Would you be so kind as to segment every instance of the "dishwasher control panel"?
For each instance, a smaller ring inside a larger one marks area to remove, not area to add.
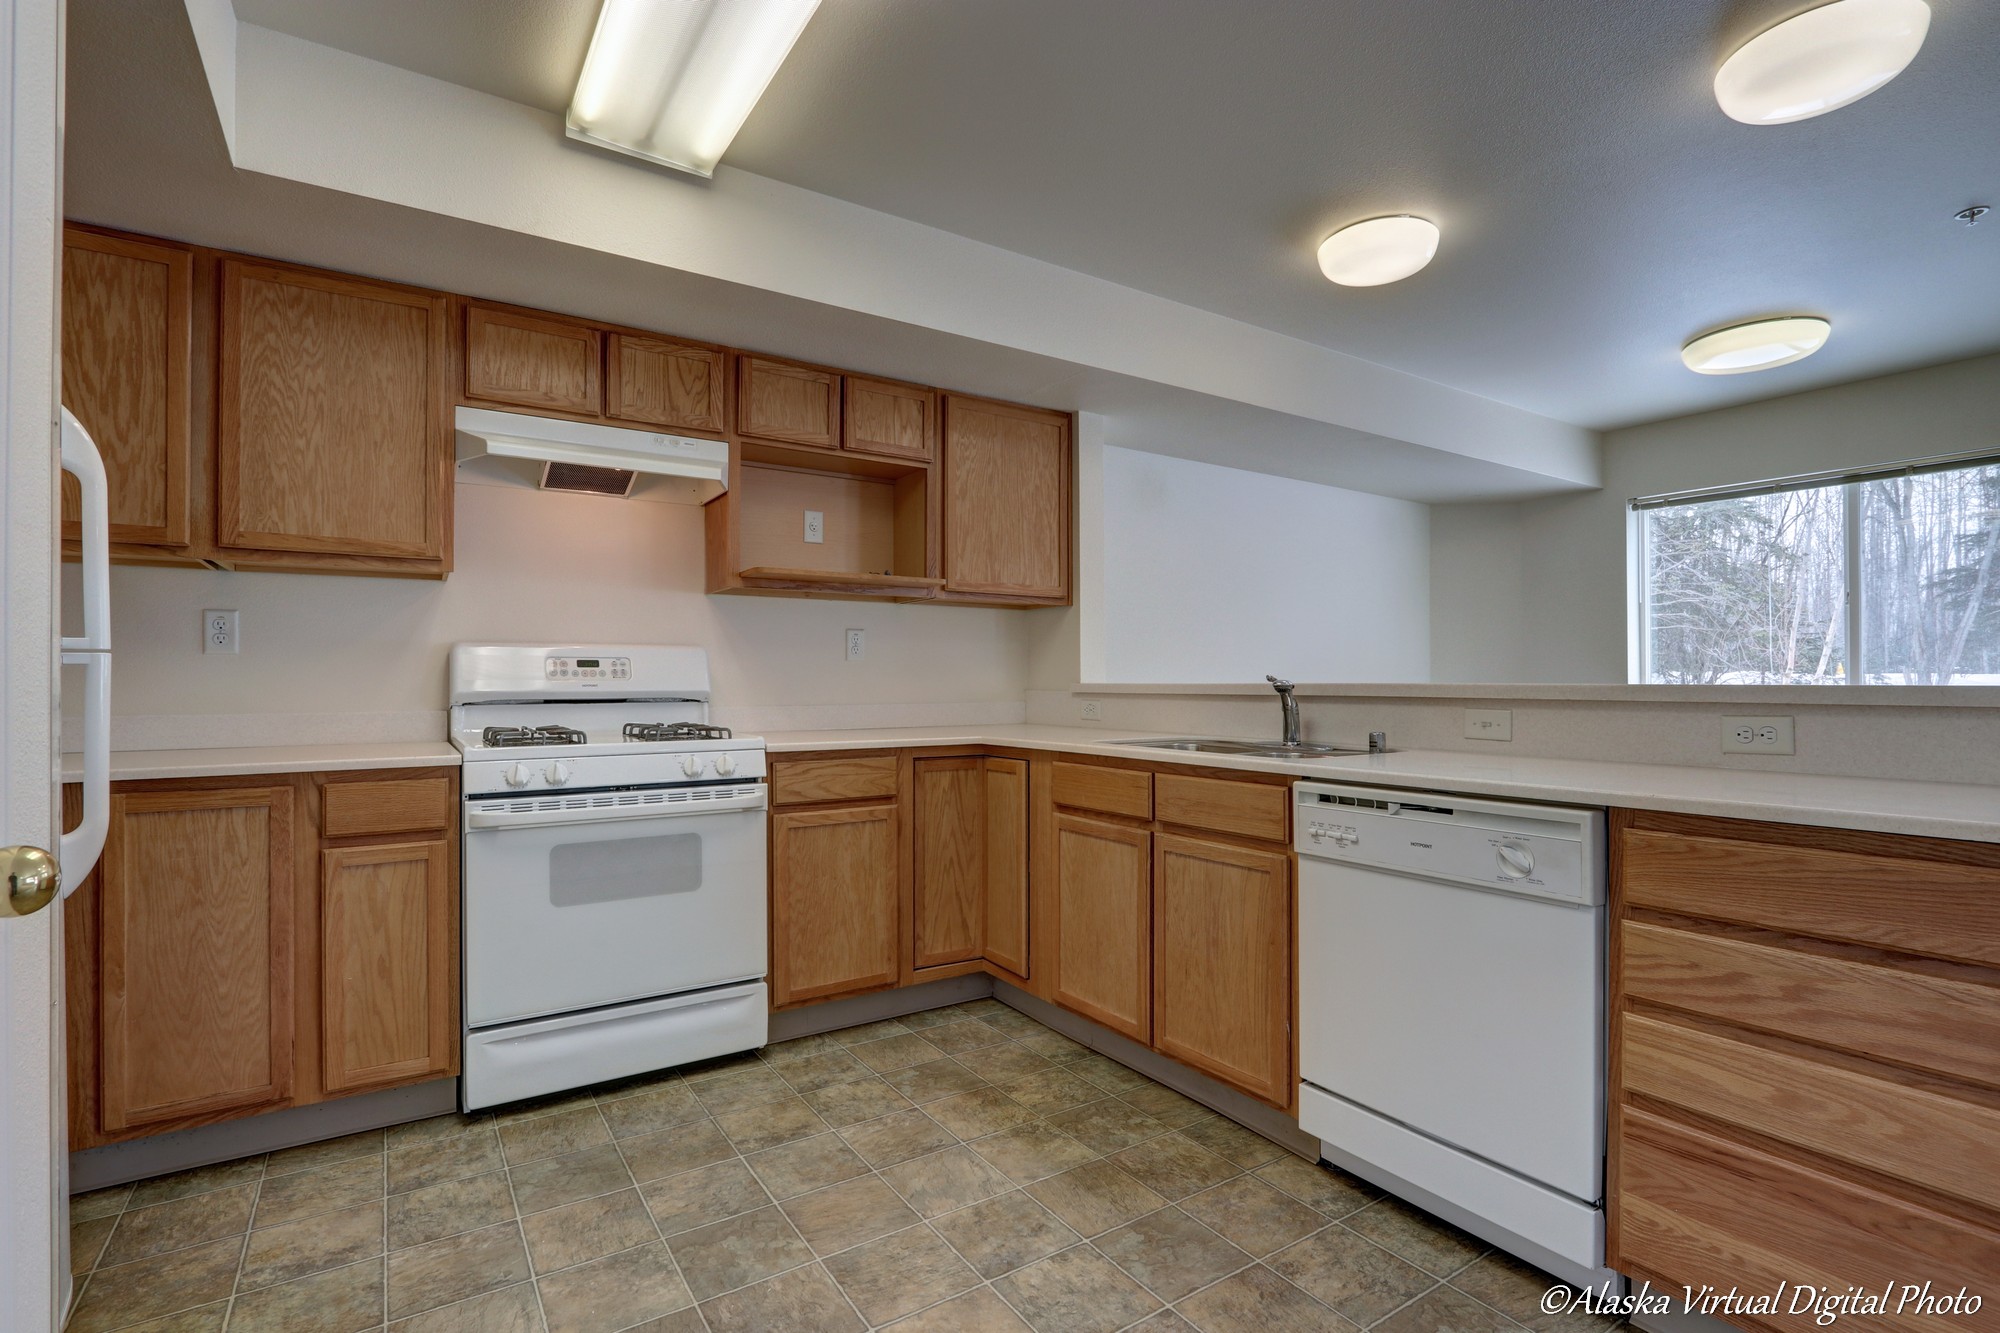
[[[1340,862],[1588,906],[1604,902],[1604,816],[1602,811],[1310,782],[1295,783],[1295,850],[1303,857]]]

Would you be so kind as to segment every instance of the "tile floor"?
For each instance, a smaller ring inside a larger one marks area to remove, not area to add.
[[[80,1291],[70,1333],[264,1333],[542,1333],[813,1333],[893,1327],[911,1333],[1338,1330],[1595,1333],[1610,1321],[1548,1318],[1537,1312],[1544,1276],[1354,1179],[1316,1167],[990,999],[779,1044],[757,1053],[483,1115],[442,1117],[77,1196],[72,1238]]]

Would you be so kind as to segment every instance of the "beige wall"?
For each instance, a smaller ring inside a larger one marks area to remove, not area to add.
[[[862,723],[889,720],[875,705],[929,706],[919,722],[976,714],[1019,709],[1026,681],[1027,617],[1012,611],[703,594],[702,512],[693,506],[543,493],[519,486],[462,483],[457,490],[456,572],[446,582],[120,567],[113,572],[114,713],[123,716],[205,714],[410,714],[445,708],[446,648],[458,640],[686,643],[708,648],[718,714],[732,710],[748,726],[840,725],[823,706],[843,706]],[[242,651],[236,656],[201,654],[198,622],[205,607],[240,610]],[[867,630],[864,660],[844,661],[844,629]],[[76,605],[73,568],[66,604]]]

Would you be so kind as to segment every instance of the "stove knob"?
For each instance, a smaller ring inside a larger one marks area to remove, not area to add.
[[[573,772],[567,762],[557,761],[549,765],[544,775],[549,785],[559,787],[567,784]]]
[[[695,778],[701,775],[704,765],[700,756],[691,754],[684,757],[681,762],[681,769],[688,778]]]
[[[525,787],[532,779],[532,775],[527,765],[521,762],[515,762],[504,771],[504,779],[508,786],[516,788]]]
[[[729,777],[736,771],[736,763],[731,755],[725,753],[717,756],[714,762],[714,772],[719,777]]]

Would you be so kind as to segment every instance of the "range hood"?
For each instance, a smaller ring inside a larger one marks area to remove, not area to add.
[[[619,496],[629,495],[644,476],[682,481],[668,498],[699,504],[720,495],[727,488],[728,446],[726,442],[460,406],[454,415],[459,464],[488,458],[510,464],[542,489]]]

